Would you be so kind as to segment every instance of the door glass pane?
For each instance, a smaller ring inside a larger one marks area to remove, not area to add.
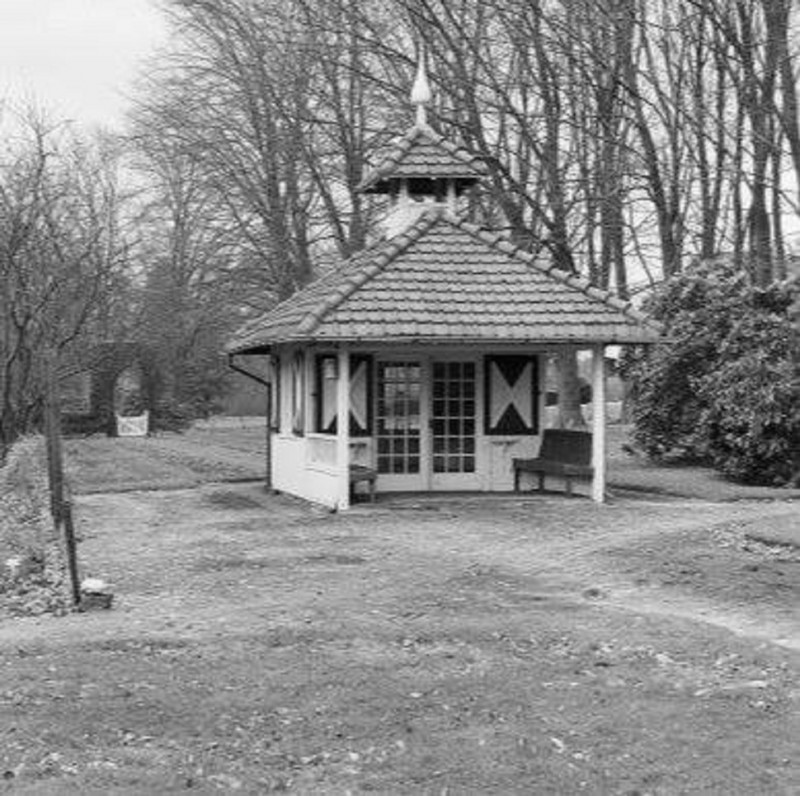
[[[433,432],[433,473],[475,473],[475,423],[476,403],[475,367],[473,362],[434,363],[433,374],[432,428]]]
[[[421,368],[418,362],[378,362],[377,367],[377,461],[379,473],[406,474],[416,474],[420,471],[419,444],[421,423],[420,412]]]

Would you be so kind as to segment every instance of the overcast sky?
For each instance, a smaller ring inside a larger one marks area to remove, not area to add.
[[[17,105],[30,97],[50,111],[56,119],[71,119],[86,127],[95,125],[118,126],[122,121],[132,83],[143,62],[165,39],[165,23],[153,0],[0,0],[0,100]]]

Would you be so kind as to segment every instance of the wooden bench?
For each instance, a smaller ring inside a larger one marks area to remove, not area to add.
[[[519,491],[520,474],[524,472],[537,473],[539,477],[539,491],[544,491],[546,474],[559,475],[565,479],[567,495],[572,496],[572,478],[577,477],[591,477],[594,471],[591,465],[592,455],[592,435],[587,432],[573,430],[545,429],[543,435],[538,457],[530,459],[513,459],[514,481],[514,490]]]
[[[377,475],[377,471],[371,468],[361,465],[351,464],[349,467],[349,480],[351,491],[351,500],[354,495],[354,487],[356,483],[363,482],[367,482],[369,489],[369,494],[370,502],[375,502],[375,486]]]

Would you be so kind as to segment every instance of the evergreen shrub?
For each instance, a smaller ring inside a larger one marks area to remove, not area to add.
[[[798,298],[797,280],[760,288],[752,285],[746,273],[724,262],[716,261],[699,264],[668,281],[646,307],[665,327],[664,341],[654,346],[629,349],[624,357],[624,373],[631,383],[633,440],[650,456],[676,455],[708,461],[733,480],[756,484],[785,484],[797,480],[800,468],[800,332],[789,311]]]

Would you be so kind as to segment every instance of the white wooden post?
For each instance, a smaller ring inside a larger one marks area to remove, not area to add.
[[[310,347],[305,350],[303,380],[305,391],[303,398],[304,423],[306,432],[315,432],[319,430],[316,426],[316,408],[315,394],[319,387],[316,383],[316,365],[315,350]]]
[[[348,347],[343,345],[338,352],[337,410],[337,454],[336,458],[338,478],[338,490],[337,510],[343,510],[349,508],[350,485],[349,478],[349,424],[350,402],[350,381],[349,352]]]
[[[595,502],[602,503],[605,499],[606,467],[606,415],[604,345],[600,344],[592,347],[592,465],[594,469],[592,484],[592,497]]]

